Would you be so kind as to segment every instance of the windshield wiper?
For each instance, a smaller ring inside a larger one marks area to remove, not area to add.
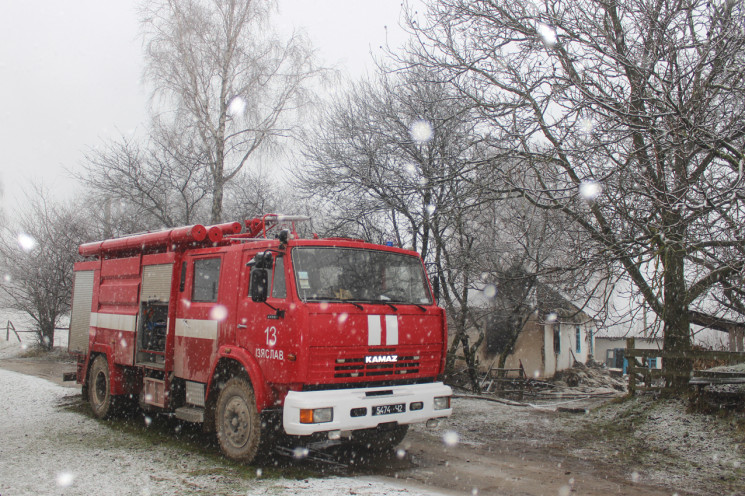
[[[397,307],[395,306],[391,303],[389,301],[381,300],[381,303],[388,305],[390,307],[396,312],[398,311]]]
[[[351,304],[360,310],[364,310],[364,307],[360,304],[354,301],[337,298],[309,298],[305,301],[320,302],[339,302]]]
[[[418,303],[401,300],[390,300],[390,301],[395,303],[409,305],[413,305],[425,312],[426,312],[426,308]],[[388,303],[387,300],[386,303]]]

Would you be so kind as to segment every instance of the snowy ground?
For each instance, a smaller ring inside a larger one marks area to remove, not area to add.
[[[617,476],[631,483],[667,487],[673,495],[745,495],[745,412],[721,411],[717,414],[692,413],[687,400],[679,398],[655,399],[650,396],[641,396],[629,401],[612,401],[593,405],[584,400],[525,402],[522,407],[461,397],[456,404],[461,415],[454,415],[449,422],[447,435],[461,444],[477,447],[504,446],[511,450],[545,451],[560,463],[570,459],[593,463],[595,474],[615,472]],[[588,414],[562,414],[556,411],[558,407],[571,407],[578,405],[589,405]]]
[[[220,457],[185,451],[178,451],[167,445],[152,445],[150,440],[112,429],[108,426],[67,407],[79,402],[80,390],[60,386],[42,379],[0,369],[0,496],[32,495],[219,495],[291,495],[298,494],[340,496],[345,495],[383,495],[418,496],[437,494],[431,491],[398,486],[374,477],[352,478],[304,478],[297,480],[282,478],[257,469],[255,474],[236,469]],[[7,358],[23,350],[17,343],[0,341],[0,357]]]
[[[270,462],[260,469],[236,465],[220,457],[216,447],[202,449],[172,441],[173,433],[167,429],[160,437],[147,435],[157,426],[144,427],[141,416],[130,429],[123,421],[103,423],[91,418],[77,388],[60,386],[44,380],[0,369],[0,496],[31,494],[69,495],[82,494],[124,494],[128,495],[211,494],[272,495],[294,494],[363,495],[395,494],[403,496],[448,493],[488,495],[623,494],[648,495],[745,495],[745,423],[743,414],[706,415],[688,412],[688,403],[681,399],[653,400],[650,396],[611,402],[595,409],[603,399],[577,400],[571,398],[538,401],[526,399],[521,406],[465,397],[454,399],[454,415],[435,432],[415,425],[393,458],[394,470],[380,470],[373,466],[356,466],[325,472],[310,464],[290,462],[288,470],[275,470]],[[0,361],[35,362],[48,366],[50,360],[47,356],[24,360],[10,358],[24,351],[18,342],[0,340]],[[588,414],[560,412],[559,407],[589,408]],[[398,473],[408,481],[396,485]],[[401,470],[394,466],[399,455]],[[62,374],[47,375],[54,380]]]

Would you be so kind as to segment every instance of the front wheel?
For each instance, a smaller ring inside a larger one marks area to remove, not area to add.
[[[253,389],[245,378],[236,377],[229,380],[219,393],[216,406],[215,423],[218,441],[222,452],[229,458],[248,463],[253,461],[258,451],[261,439],[261,423],[255,400]]]

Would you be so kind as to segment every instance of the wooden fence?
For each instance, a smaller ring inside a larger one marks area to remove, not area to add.
[[[629,392],[632,396],[636,391],[652,391],[664,389],[674,378],[687,378],[689,382],[693,384],[700,374],[695,371],[689,374],[670,370],[665,367],[665,359],[681,359],[699,363],[709,361],[723,362],[729,364],[741,363],[745,362],[745,352],[705,351],[692,350],[685,352],[676,352],[654,349],[635,349],[635,338],[628,338],[625,353],[628,363],[627,370],[629,381]],[[648,367],[648,359],[658,357],[663,358],[663,369],[652,369]]]
[[[22,342],[19,333],[28,332],[33,332],[31,331],[17,331],[14,326],[12,322],[8,319],[6,326],[6,341],[10,341],[10,332],[12,331],[15,335],[18,340],[19,343]]]

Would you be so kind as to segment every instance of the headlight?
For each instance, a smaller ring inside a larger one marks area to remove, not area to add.
[[[329,408],[309,409],[300,409],[300,423],[304,424],[321,423],[325,423],[333,421],[333,408]]]
[[[451,397],[449,396],[444,396],[440,397],[435,397],[434,400],[434,410],[440,410],[449,409],[450,407],[450,401]]]

